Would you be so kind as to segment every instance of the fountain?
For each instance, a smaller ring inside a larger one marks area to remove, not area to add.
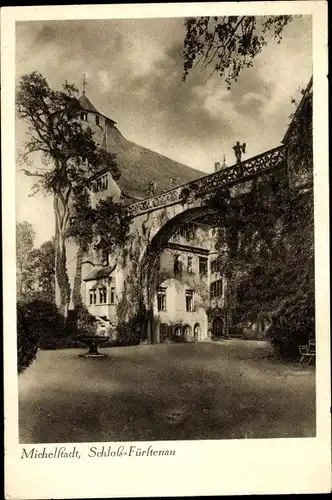
[[[100,353],[98,350],[98,346],[104,343],[110,339],[110,336],[100,335],[95,334],[97,335],[82,335],[78,337],[79,341],[89,346],[89,351],[80,355],[80,357],[89,358],[104,358],[108,356],[104,353]]]
[[[98,351],[98,346],[106,342],[110,339],[110,331],[109,322],[98,316],[95,317],[84,310],[78,320],[77,326],[80,333],[77,337],[78,341],[89,346],[89,351],[78,356],[88,358],[105,358],[107,355]]]

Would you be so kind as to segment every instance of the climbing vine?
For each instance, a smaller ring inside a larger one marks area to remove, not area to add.
[[[258,319],[266,319],[274,326],[271,330],[274,342],[285,355],[297,354],[297,346],[315,335],[314,252],[314,209],[313,190],[310,181],[313,172],[312,143],[312,95],[308,94],[299,112],[295,113],[286,142],[288,165],[288,174],[292,174],[295,168],[297,179],[302,179],[302,188],[293,180],[293,176],[279,171],[259,179],[246,194],[232,198],[224,193],[214,196],[209,203],[219,213],[218,264],[221,273],[227,276],[229,297],[228,301],[235,323],[252,322]]]

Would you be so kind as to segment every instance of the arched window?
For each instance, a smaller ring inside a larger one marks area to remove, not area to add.
[[[186,336],[190,336],[191,334],[191,329],[190,325],[185,325],[183,328],[183,335]]]
[[[194,339],[197,340],[200,338],[201,330],[200,324],[198,323],[196,323],[194,327]]]
[[[180,337],[182,334],[182,329],[181,325],[176,325],[174,329],[174,335]]]

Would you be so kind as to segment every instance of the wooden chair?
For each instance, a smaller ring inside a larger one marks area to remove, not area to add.
[[[314,340],[310,340],[307,345],[302,345],[298,346],[301,358],[300,356],[300,363],[306,365],[306,366],[315,361],[315,357],[316,351],[315,346],[315,342]]]

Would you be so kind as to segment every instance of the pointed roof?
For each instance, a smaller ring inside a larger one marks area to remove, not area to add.
[[[99,113],[99,112],[94,106],[91,102],[86,96],[87,95],[83,94],[82,95],[79,99],[79,101],[83,109],[84,110],[90,112]]]
[[[92,270],[87,277],[86,277],[82,280],[84,281],[96,280],[109,277],[110,275],[114,270],[116,266],[114,264],[113,266],[109,266],[96,269]]]
[[[152,182],[156,183],[155,195],[174,189],[176,187],[204,176],[204,172],[192,168],[162,155],[147,148],[136,144],[124,138],[116,126],[111,127],[107,127],[107,132],[103,142],[106,146],[107,151],[115,154],[116,162],[119,168],[121,175],[116,182],[125,196],[134,199],[143,199],[149,197],[148,184]]]
[[[99,112],[84,93],[83,93],[81,97],[79,97],[79,101],[83,110],[89,112],[97,113],[98,114],[102,116],[107,120],[115,124],[116,122],[102,113]]]

